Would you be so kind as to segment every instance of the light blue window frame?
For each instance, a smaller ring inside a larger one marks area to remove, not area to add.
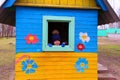
[[[75,27],[75,18],[73,17],[59,16],[43,16],[43,36],[42,47],[43,51],[74,51],[74,35],[75,31],[74,33]],[[51,47],[48,46],[48,22],[68,22],[69,24],[69,33],[68,37],[69,35],[69,41],[68,39],[69,43],[68,41],[69,45],[64,46],[66,47],[59,46],[55,46],[55,45]]]

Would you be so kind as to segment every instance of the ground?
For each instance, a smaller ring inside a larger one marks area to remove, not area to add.
[[[9,80],[13,79],[14,71],[14,66],[15,52],[15,38],[0,38],[0,80]]]
[[[99,46],[99,63],[103,64],[105,66],[109,69],[110,73],[114,75],[118,80],[120,80],[120,40],[115,39],[111,38],[99,38],[99,44],[98,42]]]
[[[119,80],[120,80],[120,62],[119,64],[120,60],[120,40],[116,40],[111,38],[99,38],[99,63],[103,64],[104,66],[108,67],[108,69],[110,70],[110,74],[111,73]],[[0,80],[13,80],[14,76],[14,67],[15,51],[15,38],[0,38]]]

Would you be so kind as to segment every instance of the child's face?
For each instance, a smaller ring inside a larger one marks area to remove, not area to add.
[[[54,45],[60,45],[60,41],[59,40],[55,40],[57,41],[54,41]]]

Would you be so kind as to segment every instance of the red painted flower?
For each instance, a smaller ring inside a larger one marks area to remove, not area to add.
[[[85,49],[85,48],[84,44],[80,44],[80,42],[77,46],[78,50],[81,50]]]
[[[35,44],[39,41],[36,35],[28,34],[29,35],[25,37],[25,39],[28,45],[29,44]]]

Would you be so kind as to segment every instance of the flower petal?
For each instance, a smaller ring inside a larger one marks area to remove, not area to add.
[[[32,66],[32,68],[38,68],[38,66],[35,62]]]
[[[36,44],[38,42],[35,40],[30,42],[33,44]]]
[[[27,44],[31,44],[31,41],[27,40],[27,42],[26,40]]]
[[[30,73],[35,73],[35,71],[32,67],[30,70]]]
[[[26,71],[26,74],[29,74],[30,72],[30,70],[28,68]]]
[[[84,73],[84,68],[83,69],[82,67],[81,72]]]
[[[87,69],[88,69],[88,65],[85,65],[84,68]]]
[[[78,61],[77,60],[76,65],[79,65],[81,63]]]
[[[85,41],[82,37],[81,39],[84,44]]]
[[[30,60],[29,63],[30,64],[32,65],[34,62],[34,60]]]
[[[25,71],[27,68],[28,67],[24,65],[22,68],[22,71]]]
[[[81,65],[77,64],[76,63],[75,68],[79,69],[77,68],[80,68],[80,66]]]
[[[84,35],[88,36],[88,35],[85,31]]]
[[[78,72],[82,71],[80,70],[82,69],[77,69]]]
[[[86,42],[89,42],[90,41],[90,37],[87,37]]]
[[[79,36],[80,41],[81,40],[81,36]]]
[[[22,63],[23,66],[27,66],[27,64],[24,60]]]
[[[29,64],[30,62],[29,58],[28,60],[27,58],[26,63]]]
[[[80,68],[77,68],[78,73],[79,72],[84,68],[79,67]]]
[[[80,31],[79,36],[81,36],[85,33],[81,32]]]

